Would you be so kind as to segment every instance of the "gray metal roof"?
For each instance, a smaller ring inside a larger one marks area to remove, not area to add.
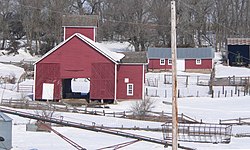
[[[7,121],[8,122],[13,120],[8,116],[5,114],[1,112],[0,113],[0,121]]]
[[[177,59],[213,59],[214,57],[214,49],[206,47],[207,48],[177,48]],[[167,58],[171,58],[171,48],[161,48],[152,47],[148,48],[148,58],[151,59]]]
[[[64,15],[62,18],[62,25],[65,26],[97,26],[98,24],[98,15]]]
[[[119,52],[125,55],[125,57],[121,59],[121,63],[147,63],[147,57],[146,52]]]

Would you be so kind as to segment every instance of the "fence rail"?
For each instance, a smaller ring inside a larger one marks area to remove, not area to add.
[[[49,117],[42,116],[24,112],[13,110],[12,109],[0,108],[0,111],[6,113],[16,115],[27,118],[34,119],[40,121],[48,122],[76,128],[83,129],[91,131],[100,132],[115,135],[130,138],[136,139],[144,141],[163,145],[167,147],[168,146],[172,146],[172,143],[168,142],[165,140],[159,139],[141,135],[124,132],[105,128],[102,126],[98,126],[92,125],[92,126],[76,122],[70,121]],[[192,148],[179,145],[178,146],[179,148],[189,150],[195,150]]]
[[[236,118],[234,119],[229,119],[219,120],[219,124],[226,125],[250,125],[250,118]]]
[[[1,104],[2,106],[6,106],[16,108],[34,109],[39,110],[49,110],[65,112],[71,112],[85,114],[95,115],[112,117],[121,118],[136,119],[141,119],[159,122],[171,122],[172,120],[172,115],[173,114],[162,111],[163,112],[153,112],[151,111],[146,113],[151,114],[142,118],[138,118],[138,117],[134,115],[132,111],[127,111],[115,112],[107,110],[92,110],[88,110],[88,107],[78,108],[63,104],[58,102],[58,103],[47,102],[29,101],[22,100],[8,99],[2,99]],[[179,122],[184,123],[194,123],[192,124],[198,123],[202,123],[202,121],[198,121],[182,113],[183,114],[178,114],[178,116]]]
[[[26,93],[33,93],[33,89],[34,85],[22,85],[18,84],[17,88],[17,92]]]

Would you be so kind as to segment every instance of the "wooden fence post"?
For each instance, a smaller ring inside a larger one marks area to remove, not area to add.
[[[188,85],[188,76],[186,76],[186,88]]]
[[[164,74],[164,84],[168,83],[166,81],[166,74]]]
[[[126,112],[124,110],[123,115],[125,118],[126,116]]]
[[[237,94],[237,84],[235,87],[235,94]]]
[[[178,89],[178,98],[180,98],[180,89]]]
[[[199,76],[197,76],[197,86],[199,82]]]

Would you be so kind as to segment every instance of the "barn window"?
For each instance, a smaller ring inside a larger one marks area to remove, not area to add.
[[[165,65],[165,59],[160,59],[160,65]]]
[[[127,95],[129,96],[133,96],[133,84],[127,84]]]
[[[196,65],[201,65],[202,61],[201,63],[201,59],[196,59]]]
[[[168,59],[168,65],[172,65],[172,59]]]
[[[124,81],[125,83],[129,83],[129,78],[125,78]]]

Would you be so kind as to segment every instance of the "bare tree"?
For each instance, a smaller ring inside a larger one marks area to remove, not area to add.
[[[10,39],[9,38],[9,34],[8,30],[9,32],[8,21],[9,19],[12,14],[11,4],[11,0],[1,0],[0,3],[0,22],[1,24],[0,28],[1,36],[2,40],[1,49],[4,49],[5,47],[6,40]]]
[[[88,15],[92,14],[99,15],[98,40],[107,40],[128,41],[134,46],[136,51],[142,51],[146,50],[147,46],[155,46],[168,47],[170,44],[170,0],[105,0],[16,0],[0,0],[0,32],[1,44],[0,48],[6,48],[6,40],[16,41],[16,38],[20,38],[25,35],[27,42],[27,46],[36,53],[43,54],[52,48],[62,40],[62,34],[61,21],[62,15],[69,14]],[[203,46],[205,41],[219,50],[225,46],[227,37],[250,37],[250,0],[186,0],[184,1],[177,1],[177,38],[178,46],[186,47]],[[35,41],[35,46],[32,48],[32,41]],[[23,34],[21,30],[24,30]]]
[[[144,119],[148,114],[155,106],[155,102],[148,97],[140,101],[136,101],[131,107],[131,111],[132,111],[134,116],[141,118],[139,119]]]

